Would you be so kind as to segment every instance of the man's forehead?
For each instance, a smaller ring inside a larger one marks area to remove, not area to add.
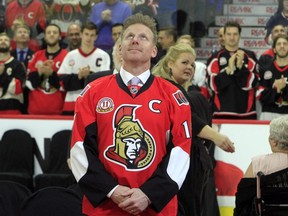
[[[2,35],[1,37],[0,35],[0,40],[5,40],[10,41],[10,38],[8,36]]]
[[[229,30],[229,32],[238,32],[238,28],[233,26],[229,27],[226,28],[226,34]]]
[[[276,26],[272,29],[273,33],[275,31],[283,30],[284,32],[284,27],[280,25]]]
[[[146,26],[146,25],[138,23],[134,24],[133,24],[128,27],[125,31],[125,33],[148,33],[152,34],[152,33],[151,29]]]

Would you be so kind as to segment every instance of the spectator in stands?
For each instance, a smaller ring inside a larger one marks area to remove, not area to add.
[[[23,24],[20,24],[15,26],[14,33],[14,40],[16,44],[16,48],[11,50],[11,55],[20,62],[24,63],[25,67],[25,71],[27,72],[28,65],[28,61],[32,59],[34,52],[33,50],[29,48],[30,36],[30,29],[27,25]],[[28,102],[28,96],[29,92],[28,87],[27,89],[25,85],[23,92],[24,100],[23,108],[24,108],[23,112],[27,114]]]
[[[112,25],[112,37],[114,44],[117,40],[121,35],[123,28],[123,24],[121,23],[116,23]]]
[[[260,68],[259,75],[260,73],[260,83],[257,92],[257,97],[260,101],[262,106],[262,112],[260,118],[262,120],[271,120],[282,115],[288,115],[288,88],[287,84],[288,72],[288,35],[280,35],[274,39],[273,46],[273,50],[275,54],[275,60],[270,64]]]
[[[112,57],[113,61],[112,66],[113,64],[113,68],[111,70],[98,72],[97,73],[93,73],[87,76],[85,84],[85,86],[89,83],[96,79],[97,79],[101,77],[113,74],[115,74],[119,73],[120,69],[122,65],[122,59],[121,54],[119,49],[120,43],[121,42],[119,38],[115,43],[113,47]]]
[[[116,23],[112,25],[112,37],[114,44],[115,44],[117,40],[121,35],[123,28],[123,24],[119,23]],[[110,69],[113,70],[114,66],[114,62],[112,52],[113,54],[114,47],[113,45],[113,48],[109,50],[107,50],[107,54],[108,53],[111,60]]]
[[[193,86],[193,88],[197,88],[203,95],[204,96],[208,99],[210,98],[210,94],[209,93],[207,84],[206,79],[207,79],[206,70],[206,65],[203,63],[199,61],[195,60],[195,72],[192,80]],[[195,48],[195,44],[194,39],[190,36],[192,35],[182,35],[177,39],[176,44],[182,43],[190,45],[193,49]]]
[[[266,31],[266,34],[265,41],[266,39],[267,43],[272,44],[273,42],[271,39],[271,33],[274,26],[278,25],[282,25],[287,29],[285,29],[287,33],[288,19],[287,21],[288,13],[288,1],[286,0],[278,0],[278,8],[275,14],[272,16],[270,18],[267,22],[265,27]]]
[[[160,29],[158,32],[158,49],[157,56],[153,58],[152,57],[152,61],[151,65],[152,67],[157,64],[158,61],[164,56],[165,56],[169,47],[175,45],[177,38],[177,33],[175,29],[173,28],[163,28],[165,29]]]
[[[53,1],[53,3],[50,8],[51,8],[52,13],[50,16],[50,23],[54,23],[58,25],[61,29],[61,35],[63,39],[67,36],[67,32],[68,28],[71,24],[76,23],[82,26],[82,24],[87,22],[88,20],[88,15],[91,9],[91,1],[89,0],[85,0],[61,1],[55,1],[51,0]]]
[[[194,74],[194,69],[195,65],[194,63],[196,54],[193,48],[189,45],[180,43],[170,47],[167,53],[152,70],[155,75],[160,76],[168,80],[175,82],[183,87],[183,92],[189,100],[191,106],[194,113],[201,117],[208,124],[199,130],[202,131],[198,134],[199,129],[195,129],[198,125],[193,114],[192,122],[194,135],[193,136],[193,145],[191,151],[190,164],[190,168],[179,195],[179,199],[185,210],[186,215],[192,216],[205,215],[217,215],[218,209],[216,198],[216,192],[213,177],[213,167],[211,159],[205,146],[205,141],[197,137],[210,138],[203,136],[203,131],[207,130],[219,137],[225,137],[227,146],[223,148],[222,143],[215,142],[224,150],[230,152],[234,151],[233,145],[227,137],[217,133],[216,131],[209,126],[212,122],[212,112],[209,113],[210,106],[206,98],[196,91],[197,92],[189,92],[187,96],[185,90],[187,91],[189,85],[191,85],[191,80]],[[208,176],[212,171],[212,182],[212,188],[207,187]],[[202,202],[209,197],[213,201]],[[195,179],[195,175],[198,175],[197,180]]]
[[[25,68],[24,64],[20,62],[12,56],[10,54],[10,39],[6,33],[0,33],[0,114],[21,114],[23,111],[23,89],[25,81],[26,75]]]
[[[110,69],[110,57],[106,52],[99,48],[94,48],[94,42],[97,36],[97,28],[95,24],[90,22],[91,23],[84,24],[81,29],[81,44],[80,48],[70,51],[65,58],[58,72],[61,76],[61,80],[66,91],[65,103],[63,109],[63,114],[72,115],[74,114],[74,107],[76,99],[84,87],[85,80],[89,74],[101,71],[105,71]]]
[[[55,24],[49,24],[46,28],[44,34],[44,39],[47,45],[47,48],[36,52],[31,59],[28,64],[28,78],[26,84],[30,90],[28,100],[28,114],[58,115],[62,114],[62,112],[64,101],[64,97],[65,95],[60,83],[58,71],[63,60],[67,53],[67,49],[62,49],[60,45],[61,35],[61,31],[60,27]]]
[[[11,29],[14,20],[20,17],[24,19],[25,23],[31,28],[31,38],[34,38],[43,32],[46,26],[46,19],[43,4],[41,1],[37,0],[16,0],[18,1],[13,1],[8,4],[6,10],[5,16],[6,20],[6,25],[7,29]]]
[[[225,48],[211,55],[207,62],[207,69],[209,78],[208,83],[213,95],[213,118],[232,119],[257,119],[255,100],[255,89],[258,83],[258,79],[256,71],[257,59],[254,52],[239,47],[239,43],[241,31],[239,23],[232,21],[228,21],[224,27],[224,32]]]
[[[274,60],[275,55],[274,50],[272,47],[271,48],[262,53],[259,59],[259,68],[271,65]],[[271,35],[271,40],[274,41],[276,37],[280,36],[278,35],[283,35],[287,34],[284,26],[279,24],[280,25],[276,25],[272,28]]]
[[[69,25],[67,31],[66,40],[68,45],[67,50],[70,51],[79,48],[81,44],[81,36],[80,38],[81,30],[81,26],[77,23],[73,23]]]
[[[96,41],[95,42],[95,46],[100,48],[106,51],[112,48],[114,43],[112,39],[112,37],[111,26],[116,23],[123,23],[132,13],[131,7],[126,3],[119,0],[103,0],[103,2],[98,3],[93,6],[90,15],[90,21],[97,25],[98,31],[98,36]]]
[[[28,61],[31,59],[34,52],[33,50],[29,48],[30,34],[30,29],[27,25],[23,24],[20,24],[15,26],[14,35],[14,40],[16,44],[16,48],[12,50],[11,51],[11,55],[19,61],[24,63],[24,64],[27,69],[28,63]]]
[[[11,49],[16,49],[17,45],[15,39],[14,40],[15,34],[15,32],[18,25],[22,25],[20,26],[26,25],[29,29],[29,36],[28,47],[35,52],[41,49],[41,43],[35,38],[31,38],[31,33],[32,35],[31,29],[25,22],[23,19],[24,18],[18,18],[13,21],[13,23],[11,29],[9,29],[8,34],[11,39],[12,37],[11,44]]]
[[[269,138],[269,142],[271,149],[272,153],[264,155],[256,156],[252,158],[252,161],[249,166],[245,173],[244,177],[249,178],[255,178],[260,170],[266,175],[279,171],[288,167],[288,132],[287,134],[288,126],[288,114],[274,119],[270,123]]]

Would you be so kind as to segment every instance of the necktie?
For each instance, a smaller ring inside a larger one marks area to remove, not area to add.
[[[20,51],[19,52],[19,60],[20,62],[24,62],[24,51],[22,50]]]
[[[129,82],[128,87],[130,91],[130,93],[131,93],[134,98],[135,96],[138,92],[140,88],[139,83],[140,85],[141,80],[137,77],[133,77]]]

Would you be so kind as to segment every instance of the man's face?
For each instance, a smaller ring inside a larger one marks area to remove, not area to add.
[[[70,26],[70,27],[67,32],[67,38],[68,44],[71,49],[74,49],[80,47],[81,41],[81,36],[80,38],[81,31],[80,27],[77,25],[74,25]]]
[[[150,61],[151,57],[155,57],[157,53],[157,49],[153,41],[153,34],[151,30],[146,26],[142,24],[133,24],[126,29],[123,35],[122,41],[120,47],[120,48],[122,55],[123,62],[124,64],[128,62],[130,62],[134,64],[137,63],[145,63],[150,64]]]
[[[19,43],[28,43],[30,39],[30,31],[27,29],[23,27],[18,27],[20,28],[17,28],[14,36],[14,40]]]
[[[0,36],[0,53],[5,53],[9,52],[10,48],[10,40],[8,36],[2,35],[4,36]]]
[[[163,50],[168,50],[168,49],[172,44],[173,40],[172,36],[167,36],[165,30],[160,30],[158,34],[158,42]]]
[[[278,57],[280,58],[284,58],[288,56],[288,42],[287,40],[283,38],[279,38],[276,43],[274,50],[275,54],[278,59]]]
[[[60,39],[61,41],[61,36],[59,30],[56,26],[48,26],[45,30],[45,34],[44,38],[47,44],[47,45],[52,47],[58,44],[59,44]]]
[[[114,42],[115,43],[120,36],[123,29],[123,26],[119,25],[120,26],[116,26],[112,28],[112,38]]]
[[[238,48],[240,38],[240,34],[237,27],[228,27],[227,26],[226,31],[224,34],[225,47],[232,48]]]
[[[82,33],[81,34],[81,45],[87,46],[90,47],[94,47],[94,41],[95,41],[97,37],[96,30],[94,30],[84,29]]]
[[[280,35],[284,35],[286,34],[285,31],[284,26],[280,25],[275,26],[272,30],[271,35],[272,40],[276,40],[274,39]]]

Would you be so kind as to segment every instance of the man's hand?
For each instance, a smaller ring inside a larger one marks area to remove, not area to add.
[[[123,196],[127,197],[127,196],[129,197],[118,205],[120,208],[129,213],[135,215],[137,215],[144,211],[151,203],[151,202],[147,196],[138,188],[133,188],[129,190],[128,190],[122,194]]]
[[[78,77],[79,81],[81,79],[86,79],[87,77],[90,73],[90,67],[88,64],[87,66],[80,68],[79,68],[78,73]]]
[[[227,152],[228,152],[232,153],[236,151],[235,150],[234,144],[227,136],[220,133],[217,133],[216,137],[215,135],[213,142],[214,140],[215,145],[216,145],[222,149],[223,150]]]
[[[229,75],[233,75],[236,68],[235,67],[236,57],[236,53],[235,53],[229,58],[228,65],[226,68],[226,73]]]
[[[236,55],[236,66],[239,70],[240,69],[243,67],[244,61],[244,51],[242,50],[237,50]]]
[[[277,91],[277,93],[281,93],[282,89],[283,89],[287,86],[286,85],[287,78],[284,78],[283,74],[280,79],[275,79],[274,84],[273,82],[273,87],[275,87]]]
[[[126,191],[130,190],[130,188],[125,186],[119,185],[112,194],[110,198],[111,198],[113,202],[117,204],[117,205],[122,202],[129,198],[130,196],[125,193]],[[124,194],[126,195],[123,195]]]
[[[53,60],[46,60],[46,61],[39,65],[37,65],[37,67],[39,75],[43,75],[42,74],[49,76],[53,73]]]
[[[111,10],[109,9],[105,9],[107,10],[103,10],[101,14],[101,18],[106,22],[109,22],[112,18]]]

